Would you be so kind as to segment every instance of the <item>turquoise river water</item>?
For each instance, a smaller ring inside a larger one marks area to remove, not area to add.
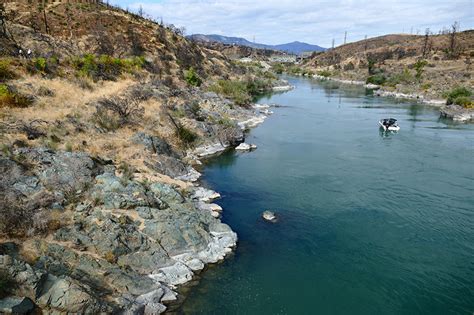
[[[221,264],[209,268],[188,295],[179,313],[192,314],[474,314],[474,125],[453,123],[439,118],[439,112],[434,108],[392,99],[372,97],[362,87],[351,87],[299,78],[288,78],[297,89],[259,101],[281,105],[267,121],[248,135],[247,142],[258,144],[258,150],[248,153],[229,152],[211,160],[205,170],[204,183],[222,194],[223,198],[217,202],[224,208],[223,220],[239,234],[239,243],[234,255]],[[391,116],[399,120],[401,130],[396,134],[383,134],[379,132],[378,119]],[[279,215],[279,222],[272,224],[261,220],[261,213],[268,208]]]

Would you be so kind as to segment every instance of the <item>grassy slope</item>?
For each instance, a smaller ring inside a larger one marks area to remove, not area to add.
[[[355,80],[365,80],[369,77],[368,68],[368,59],[372,58],[375,62],[374,67],[380,71],[388,78],[393,77],[391,81],[386,84],[384,88],[405,93],[421,93],[429,97],[438,98],[445,92],[456,86],[465,86],[470,87],[474,86],[472,65],[469,69],[467,64],[474,54],[474,31],[468,31],[457,34],[457,56],[451,58],[447,51],[449,44],[449,35],[443,35],[429,36],[430,48],[423,58],[422,53],[424,42],[424,36],[408,35],[388,35],[360,41],[340,46],[333,50],[315,55],[303,65],[309,71],[329,71],[333,77]],[[421,59],[426,60],[428,64],[424,67],[420,80],[416,79],[415,63]]]

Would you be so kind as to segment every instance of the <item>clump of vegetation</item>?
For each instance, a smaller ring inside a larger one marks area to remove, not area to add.
[[[393,75],[389,77],[386,83],[386,85],[394,87],[398,84],[410,84],[414,82],[414,78],[413,76],[407,68],[406,68],[401,72]]]
[[[333,74],[330,71],[326,70],[320,70],[322,71],[317,71],[317,75],[325,77],[329,77]]]
[[[474,105],[473,94],[471,90],[465,87],[456,87],[450,91],[444,94],[444,97],[448,98],[446,104],[448,105],[455,104],[463,106],[467,108],[468,107],[474,107]]]
[[[368,56],[367,59],[368,71],[369,75],[374,75],[375,73],[376,67],[375,69],[376,60],[370,56]]]
[[[192,145],[196,140],[197,140],[198,136],[196,133],[180,124],[178,124],[178,127],[176,131],[176,135],[182,143],[186,146]]]
[[[33,101],[31,98],[24,95],[18,92],[13,91],[13,90],[6,85],[4,84],[0,84],[0,108],[6,108],[4,107],[15,108],[25,108],[31,105]]]
[[[141,105],[142,102],[152,97],[149,91],[138,88],[140,87],[135,87],[122,96],[118,96],[109,98],[103,98],[97,101],[96,106],[96,115],[94,115],[93,121],[102,128],[109,132],[117,129],[121,126],[138,123],[144,115],[144,109]]]
[[[367,84],[383,85],[386,82],[387,78],[381,73],[377,74],[375,74],[368,77],[366,81]]]
[[[115,80],[120,75],[124,73],[129,73],[133,74],[140,70],[145,66],[146,62],[143,56],[128,58],[117,58],[107,55],[96,56],[91,54],[87,54],[81,57],[75,57],[70,61],[77,72],[77,76],[81,77],[89,77],[96,81],[100,79],[105,80]]]
[[[10,61],[6,59],[2,59],[1,61],[0,59],[0,82],[3,81],[14,79],[16,78],[16,75],[11,68],[11,63]]]
[[[122,183],[125,187],[129,180],[131,180],[134,178],[134,174],[136,171],[134,167],[128,163],[124,161],[123,161],[119,164],[118,169],[122,175],[121,180],[122,178]]]
[[[424,67],[429,63],[425,60],[419,60],[414,64],[414,68],[416,72],[415,77],[418,81],[420,81],[423,73],[424,71]]]
[[[301,75],[303,73],[303,69],[297,66],[291,66],[287,68],[286,72],[291,75]]]
[[[31,73],[36,74],[34,73],[39,73],[44,75],[48,74],[49,75],[54,75],[58,74],[59,66],[59,60],[55,57],[46,58],[42,57],[38,57],[30,60],[26,63],[26,69]]]
[[[198,75],[193,67],[192,67],[187,71],[185,73],[185,79],[187,83],[193,86],[199,86],[202,84],[202,80]]]
[[[272,66],[272,71],[273,71],[277,74],[281,74],[285,71],[285,67],[281,63],[277,63]]]
[[[104,254],[104,259],[108,262],[112,264],[115,264],[117,262],[117,258],[115,254],[111,251],[109,251]]]
[[[210,90],[216,93],[224,96],[233,100],[236,104],[240,106],[244,106],[249,105],[254,97],[263,93],[271,87],[270,81],[258,79],[248,79],[246,80],[237,81],[225,80],[220,80],[215,84],[210,87]]]

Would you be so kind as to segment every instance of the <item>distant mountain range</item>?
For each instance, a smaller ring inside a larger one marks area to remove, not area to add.
[[[229,37],[220,35],[210,34],[212,35],[196,34],[188,36],[188,38],[195,41],[206,42],[219,42],[225,44],[246,46],[259,49],[264,49],[277,50],[299,55],[304,52],[317,52],[324,51],[327,49],[316,45],[314,45],[302,42],[296,41],[290,43],[277,45],[269,45],[258,43],[254,43],[249,41],[244,38],[236,37]]]

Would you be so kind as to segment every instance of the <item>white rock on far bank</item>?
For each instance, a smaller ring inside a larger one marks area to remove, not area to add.
[[[240,145],[235,148],[235,150],[246,151],[253,150],[257,148],[258,147],[254,144],[241,143]]]

